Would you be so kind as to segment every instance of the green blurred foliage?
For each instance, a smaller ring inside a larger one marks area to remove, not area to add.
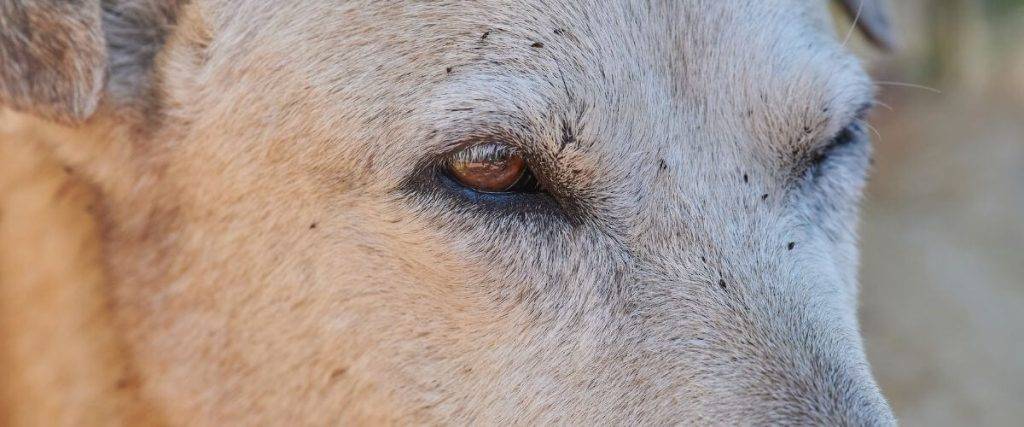
[[[1024,8],[1024,0],[985,0],[984,3],[988,12],[996,15],[1019,9]]]

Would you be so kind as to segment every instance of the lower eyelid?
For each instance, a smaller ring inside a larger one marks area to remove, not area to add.
[[[561,212],[560,205],[547,193],[493,193],[479,192],[461,185],[439,168],[433,172],[432,179],[437,187],[433,189],[450,202],[454,202],[469,209],[486,211],[493,213],[551,214]]]

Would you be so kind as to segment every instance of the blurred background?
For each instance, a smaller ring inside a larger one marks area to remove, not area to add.
[[[903,425],[1024,426],[1024,0],[894,0],[889,2],[902,43],[899,51],[885,56],[865,45],[858,46],[879,82],[882,105],[874,112],[876,167],[867,195],[862,225],[862,322],[869,359],[881,385]]]

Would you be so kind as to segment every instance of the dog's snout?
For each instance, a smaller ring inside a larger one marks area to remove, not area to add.
[[[786,378],[780,378],[780,383],[776,385],[778,392],[764,395],[765,400],[756,404],[764,407],[752,411],[751,420],[762,420],[754,424],[809,425],[861,426],[886,426],[895,425],[895,420],[890,408],[869,374],[859,367],[814,372],[805,377],[802,373]]]
[[[726,424],[781,425],[831,425],[882,426],[895,425],[895,418],[873,377],[866,359],[853,312],[842,310],[836,298],[827,298],[823,292],[814,299],[808,289],[841,293],[840,279],[823,273],[812,276],[792,275],[786,264],[777,260],[773,263],[750,256],[756,269],[736,260],[716,263],[711,254],[692,256],[711,266],[718,276],[698,283],[687,283],[676,273],[652,260],[646,268],[659,271],[647,273],[658,280],[642,285],[653,296],[638,300],[638,305],[652,307],[643,312],[643,327],[652,342],[671,342],[671,372],[665,375],[678,386],[679,399],[697,400],[703,408],[714,408],[714,419],[729,420]],[[685,264],[673,260],[672,265]]]
[[[717,390],[708,400],[706,405],[720,411],[719,418],[733,420],[736,424],[771,425],[798,425],[883,426],[896,425],[891,410],[876,384],[862,354],[836,354],[830,351],[836,345],[822,340],[813,334],[793,334],[803,338],[795,340],[783,340],[767,335],[728,338],[730,344],[720,343],[722,347],[714,350],[715,355],[701,361],[702,366],[688,367],[701,373],[698,382],[704,390]],[[736,342],[744,343],[737,347]]]

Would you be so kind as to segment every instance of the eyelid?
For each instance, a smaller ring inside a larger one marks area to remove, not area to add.
[[[847,123],[842,127],[833,135],[822,141],[815,151],[820,155],[858,139],[864,133],[867,122],[867,117],[873,108],[875,104],[873,101],[864,104],[857,108]]]
[[[863,132],[867,124],[867,118],[875,106],[875,101],[870,101],[860,106],[849,121],[833,139],[833,140],[839,137],[844,133],[852,131],[855,135]]]
[[[825,148],[829,149],[847,144],[854,141],[859,137],[863,136],[865,124],[867,124],[862,120],[858,119],[844,127],[840,132],[829,141]]]
[[[811,182],[816,181],[822,172],[825,164],[836,155],[853,150],[857,151],[857,146],[866,144],[868,140],[865,135],[867,123],[865,117],[870,108],[861,108],[852,120],[837,133],[822,143],[805,157],[798,164],[796,176],[806,177]]]

